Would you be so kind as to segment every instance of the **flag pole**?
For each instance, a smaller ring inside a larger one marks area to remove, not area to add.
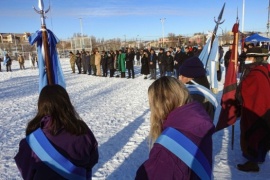
[[[233,26],[232,31],[234,35],[232,52],[231,54],[229,63],[226,75],[225,76],[224,86],[223,90],[223,94],[221,100],[221,109],[216,127],[216,132],[229,126],[234,124],[236,121],[237,117],[236,112],[238,108],[237,103],[236,97],[235,97],[237,86],[237,70],[238,64],[237,66],[238,56],[238,43],[239,27],[238,14],[237,16],[237,20],[235,24]],[[234,142],[233,138],[231,142]],[[231,133],[234,135],[234,132]]]
[[[210,48],[206,62],[205,67],[206,70],[207,66],[211,52],[214,39],[217,33],[218,27],[218,26],[224,22],[226,20],[221,21],[222,19],[223,14],[225,6],[225,2],[224,4],[219,15],[217,20],[214,19],[214,20],[216,24],[216,25],[213,31],[212,36],[210,47]]]
[[[50,8],[50,5],[49,7],[45,12],[44,7],[44,5],[43,0],[38,0],[39,10],[38,10],[34,7],[33,7],[36,12],[37,13],[41,15],[41,22],[42,40],[42,47],[43,45],[42,51],[43,59],[44,57],[46,67],[45,68],[47,77],[48,85],[55,84],[54,80],[54,76],[52,68],[52,65],[50,57],[50,51],[48,41],[48,37],[45,20],[46,16],[44,15],[49,12]]]
[[[235,45],[234,43],[235,48],[234,59],[235,62],[234,63],[235,73],[238,74],[238,48],[239,36],[239,32],[237,29],[237,32],[234,32],[234,41]],[[236,123],[232,124],[232,134],[231,147],[233,151],[234,148],[234,136],[235,124]],[[238,12],[238,8],[237,11],[237,16],[236,23],[238,23],[239,25]]]

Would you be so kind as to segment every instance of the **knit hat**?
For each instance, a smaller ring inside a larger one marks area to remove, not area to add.
[[[192,78],[196,78],[201,77],[206,75],[206,70],[204,68],[203,64],[198,57],[194,56],[194,57],[189,58],[186,60],[184,62],[180,67],[179,70],[179,75],[182,75],[186,77]]]

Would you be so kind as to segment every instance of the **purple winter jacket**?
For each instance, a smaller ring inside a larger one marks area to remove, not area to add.
[[[56,136],[52,136],[49,132],[48,128],[50,119],[50,117],[44,117],[41,122],[41,128],[44,133],[51,143],[55,148],[59,152],[75,165],[79,167],[84,167],[87,171],[91,171],[93,167],[98,161],[98,144],[93,134],[89,128],[88,134],[76,136],[69,133],[62,128]],[[15,157],[15,161],[19,170],[20,170],[23,179],[28,180],[46,180],[51,179],[56,180],[65,179],[59,175],[42,162],[33,151],[32,151],[25,138],[21,140],[19,147],[19,151]],[[91,177],[87,178],[91,180]]]
[[[168,116],[163,125],[163,131],[168,127],[174,128],[181,132],[187,137],[194,143],[195,143],[204,154],[212,167],[212,135],[214,132],[214,126],[209,116],[202,106],[197,102],[191,102],[172,111]],[[167,180],[171,179],[176,180],[200,179],[188,166],[175,155],[161,145],[155,143],[153,147],[150,152],[149,159],[144,162],[138,170],[136,175],[136,179],[141,180],[147,179],[154,180]]]

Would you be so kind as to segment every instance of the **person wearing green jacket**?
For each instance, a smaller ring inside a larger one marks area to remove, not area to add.
[[[119,50],[119,53],[117,61],[118,61],[118,69],[121,73],[121,78],[125,78],[126,67],[125,64],[126,54],[121,51],[123,50]]]

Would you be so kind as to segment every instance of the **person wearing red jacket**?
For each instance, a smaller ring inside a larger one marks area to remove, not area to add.
[[[267,153],[270,149],[270,98],[269,94],[270,90],[270,75],[269,73],[270,69],[269,64],[263,63],[263,57],[269,55],[262,53],[261,47],[255,47],[253,48],[249,48],[246,53],[245,67],[237,91],[237,98],[240,103],[241,120],[240,121],[240,142],[242,154],[248,161],[243,164],[238,164],[237,167],[240,171],[244,171],[249,172],[249,171],[258,172],[259,168],[258,164],[264,162]]]

